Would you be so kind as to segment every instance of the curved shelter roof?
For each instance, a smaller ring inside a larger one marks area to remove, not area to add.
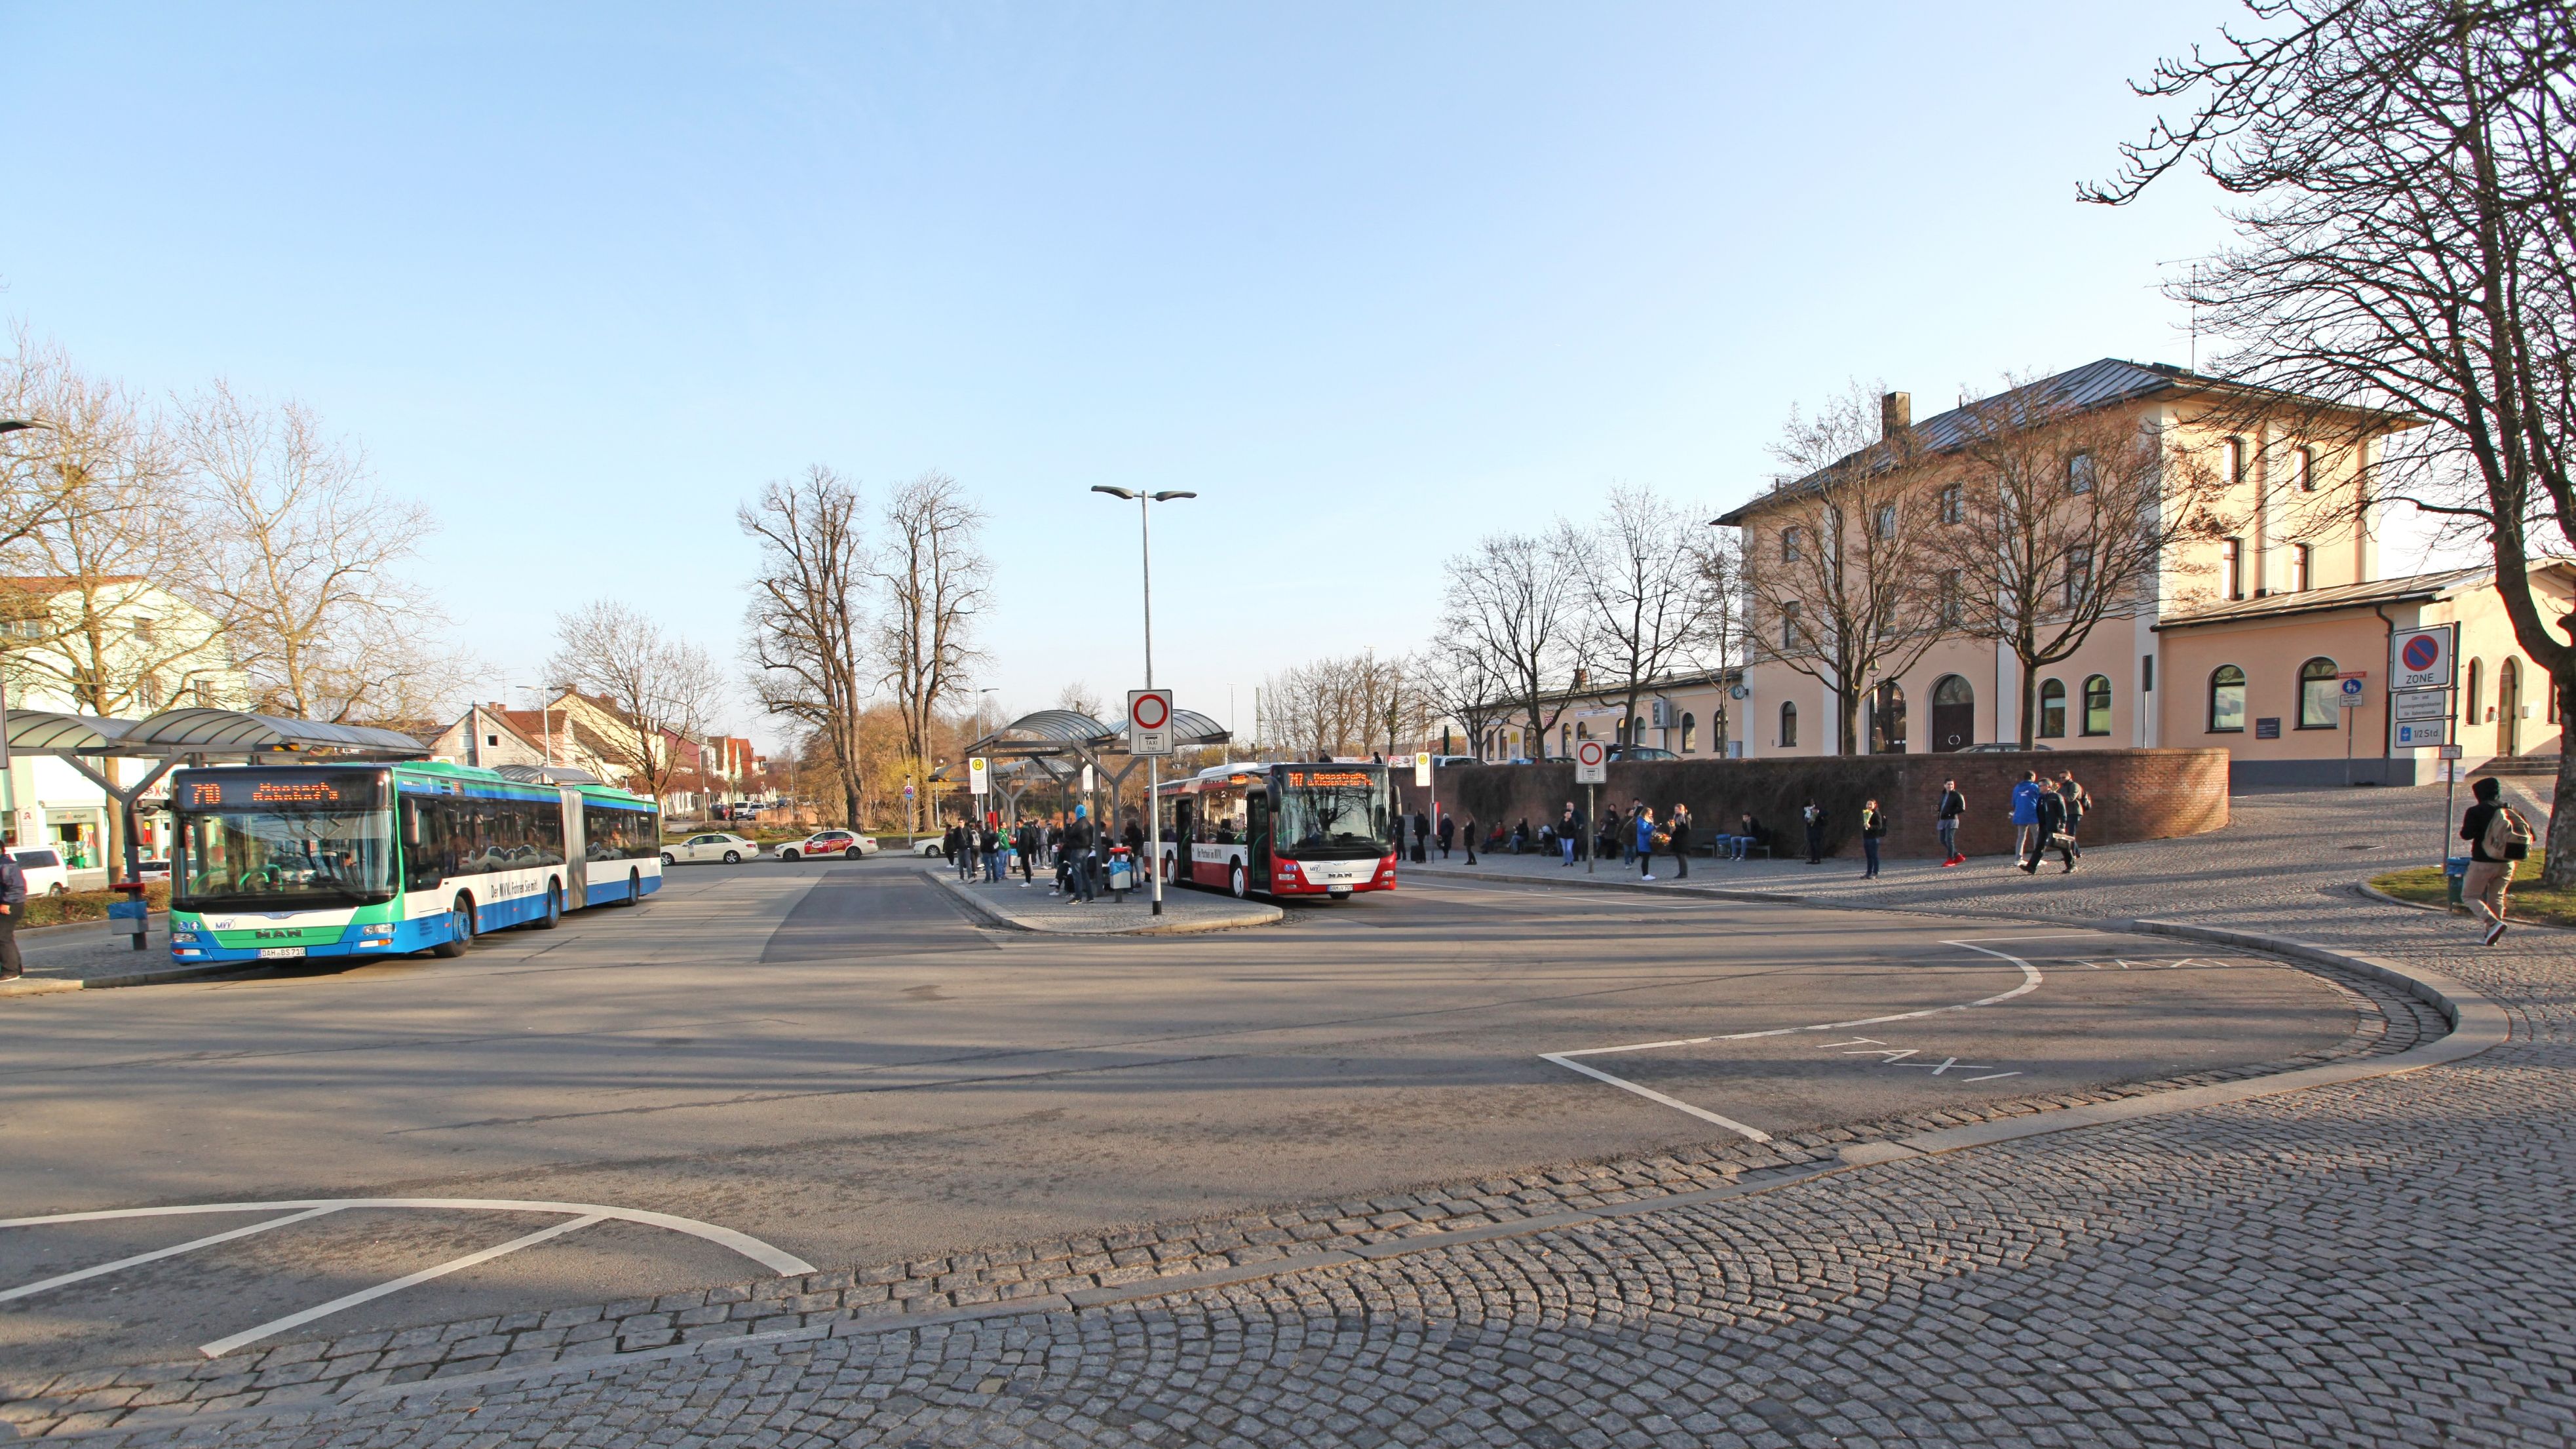
[[[136,722],[50,711],[13,709],[7,712],[7,743],[11,749],[44,752],[111,753],[124,733]]]
[[[1231,738],[1230,731],[1206,714],[1176,707],[1172,712],[1171,728],[1175,746],[1192,747],[1227,743]],[[1105,729],[1093,743],[1100,744],[1113,743],[1123,739],[1128,729],[1128,722],[1123,718]]]
[[[165,711],[128,726],[118,743],[130,752],[298,752],[315,748],[370,753],[421,753],[424,747],[415,737],[374,727],[335,724],[218,709],[192,707]]]
[[[1103,733],[1105,727],[1089,715],[1073,710],[1051,709],[1025,715],[1003,727],[987,738],[999,740],[1016,733],[1062,742],[1091,742]]]

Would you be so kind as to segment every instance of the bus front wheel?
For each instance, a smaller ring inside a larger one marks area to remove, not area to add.
[[[1230,892],[1236,899],[1244,899],[1248,893],[1246,873],[1242,865],[1236,864],[1230,870]]]
[[[471,896],[460,893],[453,902],[450,914],[450,939],[440,943],[432,949],[432,954],[441,958],[455,958],[464,955],[473,943],[475,932],[474,905]]]

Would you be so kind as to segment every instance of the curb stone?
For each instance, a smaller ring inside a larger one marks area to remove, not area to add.
[[[177,983],[239,973],[247,967],[255,968],[261,963],[232,961],[189,966],[177,966],[86,978],[26,977],[0,984],[0,999],[49,995],[86,990],[97,990]]]
[[[1092,937],[1191,934],[1272,925],[1285,917],[1280,907],[1244,903],[1231,914],[1219,918],[1188,921],[1168,919],[1162,923],[1105,931],[1078,931],[1051,929],[1015,918],[939,870],[923,870],[920,874],[990,926],[1020,932],[1053,936]]]

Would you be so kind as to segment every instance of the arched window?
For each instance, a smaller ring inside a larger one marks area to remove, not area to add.
[[[2245,729],[2246,677],[2242,669],[2233,665],[2221,665],[2210,675],[2207,728],[2209,732],[2241,732]]]
[[[1682,752],[1694,752],[1696,747],[1696,731],[1697,727],[1695,715],[1691,713],[1684,713],[1681,717],[1680,731],[1681,739],[1680,748]]]
[[[2082,702],[2083,711],[2081,733],[2086,736],[2108,736],[2111,731],[2112,686],[2106,675],[2097,674],[2087,678],[2083,683]]]
[[[1908,747],[1907,706],[1904,693],[1898,682],[1885,681],[1873,692],[1869,724],[1870,752],[1875,753],[1905,753]]]
[[[2484,723],[2483,684],[2483,661],[2473,658],[2468,662],[2463,723],[2471,725]]]
[[[2066,731],[2066,689],[2062,680],[2050,679],[2041,682],[2038,698],[2038,736],[2044,738],[2064,737]]]
[[[1779,743],[1782,748],[1795,748],[1798,743],[1798,719],[1796,707],[1793,702],[1783,702],[1780,708],[1780,724]]]
[[[2340,682],[2336,676],[2335,660],[2319,656],[2302,663],[2299,675],[2299,729],[2332,729],[2338,725]]]

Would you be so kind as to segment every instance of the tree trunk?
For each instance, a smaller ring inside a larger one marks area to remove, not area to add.
[[[2576,727],[2576,717],[2570,714],[2571,691],[2576,682],[2551,678],[2551,687],[2558,692],[2562,737],[2559,766],[2551,800],[2551,816],[2543,830],[2546,852],[2539,883],[2554,890],[2576,887],[2576,774],[2571,774],[2571,754],[2565,744],[2565,731]],[[2457,828],[2456,822],[2446,824],[2446,832]]]
[[[1839,721],[1838,753],[1847,756],[1859,754],[1857,728],[1860,704],[1860,694],[1839,686],[1835,692]]]
[[[2017,655],[2017,664],[2020,672],[2019,687],[2020,697],[2018,743],[2022,749],[2029,750],[2035,742],[2035,718],[2037,691],[2036,666],[2027,658]]]

